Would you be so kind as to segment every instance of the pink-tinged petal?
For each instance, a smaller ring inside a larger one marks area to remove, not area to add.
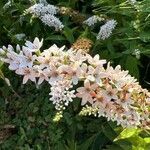
[[[38,81],[38,85],[39,85],[44,81],[44,77],[40,77]]]
[[[96,90],[98,88],[98,84],[95,83],[91,85],[91,89],[94,90]]]
[[[40,49],[42,47],[43,43],[43,38],[40,42],[39,39],[37,37],[35,38],[33,43],[36,49]]]
[[[80,93],[85,93],[85,88],[83,87],[79,87],[79,89],[78,87],[76,91]]]
[[[85,74],[87,71],[87,64],[83,63],[81,67],[81,68],[84,72]]]
[[[82,106],[86,104],[87,103],[87,99],[88,97],[87,96],[83,96],[81,102],[81,104]]]
[[[91,66],[89,66],[88,69],[88,74],[93,74],[95,70],[96,69]]]
[[[36,76],[30,75],[29,79],[34,82],[36,81],[35,77]]]
[[[95,77],[91,75],[89,75],[88,74],[87,79],[93,82],[95,81]]]
[[[20,68],[16,70],[15,73],[20,75],[24,75],[24,69],[22,68]]]
[[[88,89],[89,87],[90,89],[90,82],[87,80],[85,80],[84,83],[84,87]]]
[[[33,43],[29,41],[26,41],[25,45],[30,48],[32,49],[33,47]]]
[[[11,70],[15,70],[19,68],[17,67],[19,67],[17,63],[10,63],[9,68]]]
[[[99,60],[100,58],[98,54],[94,56],[94,60]]]
[[[40,42],[38,38],[36,37],[33,42],[33,43],[35,47],[33,48],[39,48],[40,44]]]
[[[23,78],[23,84],[27,84],[25,83],[27,82],[29,78],[28,75],[25,75]]]
[[[79,93],[76,93],[76,97],[81,98],[82,98],[83,94]]]

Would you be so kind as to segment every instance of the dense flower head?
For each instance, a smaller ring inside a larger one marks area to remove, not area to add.
[[[58,30],[62,30],[62,29],[64,26],[58,18],[50,14],[45,14],[45,15],[41,17],[41,20],[44,24],[49,26],[50,27],[54,27],[56,31]]]
[[[105,24],[100,27],[100,30],[97,36],[97,39],[101,39],[104,40],[108,38],[109,37],[111,37],[109,36],[113,33],[112,32],[115,28],[117,24],[117,23],[113,18],[112,20],[108,20]]]
[[[94,15],[88,18],[88,19],[83,22],[83,23],[89,25],[87,26],[92,26],[99,22],[106,20],[102,17],[96,16],[98,15]]]
[[[142,88],[136,80],[135,78],[128,74],[128,71],[121,70],[121,68],[119,65],[114,68],[108,63],[104,60],[100,59],[99,54],[93,57],[86,53],[83,53],[82,50],[78,50],[70,49],[66,51],[64,46],[60,48],[54,45],[47,49],[42,51],[40,50],[43,44],[43,40],[40,41],[37,37],[33,42],[27,41],[23,47],[17,46],[17,52],[10,44],[7,48],[3,46],[0,50],[0,58],[2,62],[8,63],[10,70],[14,70],[16,74],[23,76],[23,84],[25,84],[29,79],[39,85],[46,81],[50,86],[50,100],[55,106],[57,110],[61,111],[67,107],[75,98],[80,98],[83,109],[79,115],[88,115],[103,116],[112,121],[116,121],[118,125],[122,125],[124,127],[135,127],[150,128],[150,94],[147,90]],[[107,63],[106,67],[103,66]]]
[[[56,31],[57,30],[61,30],[64,27],[60,20],[55,16],[58,13],[59,9],[59,8],[53,5],[51,5],[43,1],[44,2],[37,3],[27,9],[26,8],[26,13],[29,13],[39,18],[44,24],[49,26],[50,27],[54,27]]]
[[[38,3],[36,4],[35,4],[27,9],[26,11],[29,13],[30,13],[38,17],[42,16],[46,14],[50,14],[53,15],[57,14],[58,10],[58,8],[53,5],[49,5],[51,4],[44,5],[43,3]]]

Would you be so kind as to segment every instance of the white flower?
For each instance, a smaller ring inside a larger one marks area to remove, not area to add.
[[[98,66],[95,68],[91,66],[89,66],[88,69],[87,75],[87,79],[93,82],[95,82],[100,85],[102,85],[102,80],[101,79],[105,77],[104,73],[103,75],[104,69],[102,66]]]
[[[29,64],[26,58],[25,57],[25,56],[17,54],[14,52],[9,52],[8,54],[7,52],[7,57],[6,62],[9,63],[9,69],[12,70],[18,70],[16,69],[27,67]]]
[[[3,9],[7,9],[12,6],[12,4],[11,0],[7,0],[9,1],[3,6]]]
[[[62,30],[62,29],[64,26],[59,19],[54,16],[50,14],[45,14],[45,15],[41,17],[41,20],[44,24],[49,26],[50,27],[54,27],[56,31],[61,30]]]
[[[128,0],[128,2],[132,5],[133,5],[138,2],[135,0]]]
[[[57,7],[53,5],[47,4],[49,5],[44,6],[41,13],[42,13],[42,15],[48,14],[55,15],[58,13],[58,7]]]
[[[44,80],[48,82],[49,80],[50,69],[48,68],[44,68],[40,65],[39,67],[39,65],[35,65],[34,67],[33,65],[34,70],[37,72],[38,76],[38,80],[37,84],[40,85]]]
[[[34,81],[32,82],[36,82],[36,77],[39,75],[31,68],[23,68],[19,69],[15,71],[17,73],[15,74],[24,75],[23,80],[23,84],[24,84],[29,80]]]
[[[43,3],[44,5],[48,5],[48,4],[46,0],[39,0],[39,3]]]
[[[33,14],[38,17],[40,17],[42,14],[41,13],[43,9],[44,5],[39,3],[40,4],[36,4],[27,9],[26,10],[27,13],[29,13]]]
[[[77,92],[76,96],[82,98],[82,102],[81,105],[85,105],[88,101],[91,105],[92,103],[93,105],[94,99],[92,95],[94,91],[95,91],[98,86],[98,85],[94,83],[95,84],[89,84],[91,83],[87,80],[85,80],[84,83],[84,87],[79,87],[77,90],[78,94]]]
[[[25,38],[26,35],[23,33],[18,34],[14,35],[15,38],[20,41],[21,40],[24,38]]]
[[[87,26],[92,26],[99,22],[103,21],[105,19],[96,15],[94,15],[88,18],[88,19],[83,22],[83,23],[89,25]]]
[[[133,53],[132,54],[136,56],[137,59],[141,59],[140,58],[141,51],[139,49],[135,49]]]
[[[37,51],[42,47],[43,43],[43,38],[40,42],[39,39],[36,37],[33,42],[33,43],[29,41],[26,41],[25,46],[26,44],[26,47],[30,49],[31,52],[36,52]]]
[[[107,21],[105,24],[100,27],[100,30],[97,36],[97,39],[101,39],[104,40],[108,38],[109,37],[111,37],[109,36],[113,33],[112,32],[116,26],[117,24],[117,22],[116,21],[112,19],[112,20]]]
[[[106,65],[106,60],[104,60],[100,59],[100,56],[98,54],[96,55],[93,57],[92,57],[89,55],[87,55],[88,61],[89,64],[92,65],[97,66],[101,66],[102,67],[105,63]]]

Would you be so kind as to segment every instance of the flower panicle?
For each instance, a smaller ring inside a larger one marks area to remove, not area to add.
[[[3,46],[0,50],[0,60],[8,64],[8,69],[15,71],[16,74],[23,76],[23,85],[29,80],[39,85],[47,81],[50,86],[50,100],[55,106],[56,110],[62,111],[73,101],[77,98],[81,98],[81,105],[86,107],[79,114],[81,115],[96,115],[99,117],[103,116],[107,118],[107,120],[116,121],[118,125],[125,127],[133,127],[133,126],[145,128],[150,128],[150,92],[147,90],[142,88],[134,77],[133,77],[126,71],[122,70],[120,64],[114,68],[105,60],[101,59],[99,55],[92,56],[81,50],[75,50],[75,48],[71,48],[66,51],[64,46],[60,48],[54,45],[47,49],[42,51],[40,50],[44,41],[37,38],[32,42],[26,41],[25,45],[21,47],[17,44],[17,52],[10,44],[7,48]],[[78,84],[79,82],[84,84]]]

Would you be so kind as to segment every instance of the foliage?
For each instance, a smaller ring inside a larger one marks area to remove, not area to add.
[[[63,119],[58,122],[54,122],[53,118],[55,117],[56,111],[47,96],[49,89],[47,85],[43,85],[35,90],[34,85],[30,82],[26,85],[21,85],[22,80],[13,73],[9,71],[5,65],[0,64],[0,68],[4,75],[0,74],[1,79],[0,82],[0,148],[5,150],[10,149],[17,149],[26,150],[33,149],[42,150],[46,149],[67,150],[97,150],[101,149],[112,150],[150,150],[150,140],[149,133],[136,129],[122,129],[121,127],[117,127],[115,123],[107,122],[104,118],[86,117],[82,117],[78,115],[80,109],[79,105],[79,101],[72,103],[67,110],[65,110]],[[0,46],[6,45],[10,43],[16,46],[16,43],[23,44],[27,40],[33,40],[35,36],[46,39],[45,46],[46,48],[54,43],[60,46],[66,45],[69,47],[80,37],[86,37],[92,40],[94,44],[90,52],[93,55],[100,54],[101,58],[105,58],[115,66],[119,63],[125,69],[129,70],[131,74],[137,78],[143,87],[149,88],[150,50],[150,31],[149,27],[150,23],[150,5],[149,0],[142,0],[133,5],[128,1],[122,0],[118,1],[112,0],[56,0],[55,1],[47,0],[48,3],[59,6],[69,7],[80,12],[78,14],[83,14],[86,18],[95,14],[98,15],[104,15],[111,19],[115,19],[118,23],[110,38],[103,40],[96,40],[96,36],[99,30],[99,24],[92,28],[85,25],[80,22],[76,22],[78,18],[72,18],[67,15],[59,16],[65,27],[62,31],[54,31],[54,29],[45,25],[37,18],[24,14],[25,9],[29,8],[34,2],[34,0],[10,0],[10,7],[4,7],[6,0],[0,0],[0,38],[1,36]],[[3,75],[10,80],[11,86],[8,86],[3,79]],[[137,48],[140,52],[140,58],[136,56],[135,51]],[[26,34],[20,39],[16,38],[18,34]],[[5,125],[10,125],[14,126],[13,128]]]

